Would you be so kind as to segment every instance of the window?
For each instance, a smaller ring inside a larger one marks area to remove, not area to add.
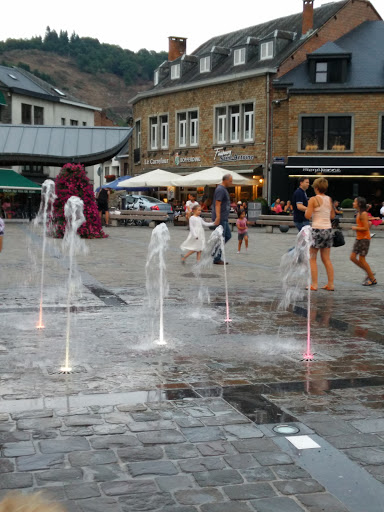
[[[273,41],[268,41],[270,42],[263,43],[261,44],[260,55],[260,60],[264,60],[273,58],[273,53],[274,49],[273,46]]]
[[[186,146],[187,136],[186,134],[187,130],[187,114],[185,113],[179,113],[178,116],[178,146],[180,147],[184,147]]]
[[[180,77],[180,64],[175,64],[171,66],[171,79],[179,79]]]
[[[218,144],[232,143],[253,142],[254,138],[254,104],[249,102],[241,104],[218,107],[216,108],[215,117],[215,142]]]
[[[61,118],[61,125],[64,126],[66,125],[66,119],[65,118]]]
[[[210,72],[210,56],[208,56],[200,59],[200,73]]]
[[[32,106],[28,104],[22,104],[24,103],[21,104],[22,124],[32,124]]]
[[[230,109],[230,142],[237,143],[240,141],[240,107],[238,106],[231,106]]]
[[[70,125],[73,126],[78,126],[78,121],[76,120],[71,119],[70,121]]]
[[[380,134],[380,140],[379,149],[384,151],[384,115],[381,115],[380,124],[380,129],[381,127]]]
[[[87,122],[82,122],[82,126],[87,126]]]
[[[155,86],[158,85],[159,81],[159,72],[157,69],[154,73],[154,84]]]
[[[301,120],[301,150],[312,151],[320,151],[324,150],[333,151],[344,151],[352,149],[352,116],[348,115],[326,115],[322,116],[303,116]]]
[[[253,104],[245,104],[244,107],[244,135],[243,140],[248,142],[249,141],[253,141],[254,137],[254,109]]]
[[[104,170],[104,176],[110,175],[109,174],[109,166],[106,166]]]
[[[323,83],[327,82],[328,70],[328,66],[327,62],[318,62],[317,61],[316,66],[315,83]]]
[[[42,107],[35,106],[34,109],[34,124],[37,125],[43,125],[44,123],[44,108]]]
[[[135,124],[135,148],[140,148],[141,146],[141,122],[139,119]]]
[[[168,115],[164,115],[160,117],[161,133],[161,148],[164,149],[168,148],[169,128],[168,119]]]
[[[245,48],[240,48],[242,49],[238,49],[234,50],[234,65],[240,65],[245,63]]]
[[[155,151],[158,147],[158,119],[157,117],[154,117],[150,118],[150,149]]]
[[[189,113],[189,117],[190,123],[189,121],[190,128],[190,132],[189,130],[190,136],[190,145],[193,146],[197,146],[198,144],[198,112],[194,111]]]
[[[226,141],[226,130],[227,114],[226,107],[222,107],[217,109],[217,124],[216,122],[217,130],[217,142],[218,144],[225,143]]]

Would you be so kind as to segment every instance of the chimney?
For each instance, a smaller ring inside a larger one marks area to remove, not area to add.
[[[168,61],[171,61],[170,62],[175,60],[181,56],[186,53],[186,44],[187,38],[176,37],[170,36],[169,39],[169,44]]]
[[[313,6],[314,0],[303,0],[303,9],[302,30],[302,36],[306,35],[309,31],[313,30]]]

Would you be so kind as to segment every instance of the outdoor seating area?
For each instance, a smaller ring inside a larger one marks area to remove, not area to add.
[[[122,210],[119,214],[115,213],[111,213],[109,217],[112,228],[123,225],[129,225],[136,224],[140,220],[142,225],[144,223],[149,225],[150,227],[154,227],[158,224],[162,222],[167,222],[169,219],[168,215],[165,212],[159,211],[127,210]]]

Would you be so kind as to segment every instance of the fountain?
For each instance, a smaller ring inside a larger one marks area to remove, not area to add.
[[[304,289],[307,288],[307,338],[306,353],[302,354],[305,361],[312,361],[314,356],[311,350],[311,334],[310,315],[311,305],[310,296],[311,276],[309,260],[310,258],[310,249],[312,241],[311,226],[304,226],[302,230],[297,234],[295,246],[282,256],[281,261],[280,268],[282,276],[283,290],[283,297],[280,303],[279,307],[283,309],[287,309],[289,305],[294,306],[297,300],[301,300],[304,295]]]
[[[40,303],[38,324],[36,326],[37,329],[42,329],[45,327],[43,321],[43,297],[44,281],[45,259],[47,231],[51,221],[51,215],[54,202],[57,196],[55,194],[55,182],[47,178],[42,185],[41,197],[41,201],[38,214],[34,221],[34,225],[37,226],[41,221],[43,228],[42,260],[41,267],[40,292]]]
[[[161,223],[153,229],[150,242],[148,248],[148,253],[146,265],[146,285],[149,308],[155,312],[159,311],[159,337],[154,342],[159,345],[168,345],[164,338],[164,324],[163,313],[164,297],[168,295],[169,288],[166,276],[166,272],[165,255],[170,237],[168,229],[165,223]]]
[[[207,242],[206,246],[202,252],[200,262],[196,263],[193,270],[196,277],[200,278],[202,269],[211,268],[213,263],[213,259],[217,252],[221,251],[223,262],[224,260],[224,280],[225,286],[226,308],[226,322],[230,322],[232,321],[229,316],[229,305],[228,288],[226,264],[225,249],[223,234],[223,227],[219,225],[212,233]],[[202,302],[205,295],[209,299],[209,294],[207,290],[205,290],[200,279],[199,298]]]
[[[66,223],[65,234],[63,240],[64,246],[68,254],[69,260],[68,288],[67,295],[67,312],[66,341],[65,364],[60,370],[63,373],[70,373],[72,370],[70,363],[69,353],[70,345],[71,315],[71,308],[73,295],[76,289],[80,289],[81,279],[77,272],[76,266],[75,255],[81,253],[85,254],[87,250],[85,243],[77,233],[78,229],[86,220],[83,213],[84,203],[79,197],[71,196],[65,205],[64,212]]]

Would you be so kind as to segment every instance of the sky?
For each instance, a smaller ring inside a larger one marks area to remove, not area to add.
[[[113,0],[98,2],[87,0],[67,0],[57,3],[50,0],[19,0],[15,2],[7,2],[4,8],[7,14],[7,19],[14,22],[3,23],[0,36],[1,40],[9,38],[30,38],[34,36],[44,36],[47,26],[58,31],[66,29],[70,35],[74,30],[79,36],[96,38],[103,43],[115,44],[135,52],[142,48],[158,51],[168,51],[168,36],[187,37],[187,53],[191,53],[200,45],[212,37],[302,11],[303,0],[226,0],[194,0],[187,2],[176,0]],[[384,19],[384,0],[372,0],[373,5]],[[316,8],[330,0],[315,0]]]

